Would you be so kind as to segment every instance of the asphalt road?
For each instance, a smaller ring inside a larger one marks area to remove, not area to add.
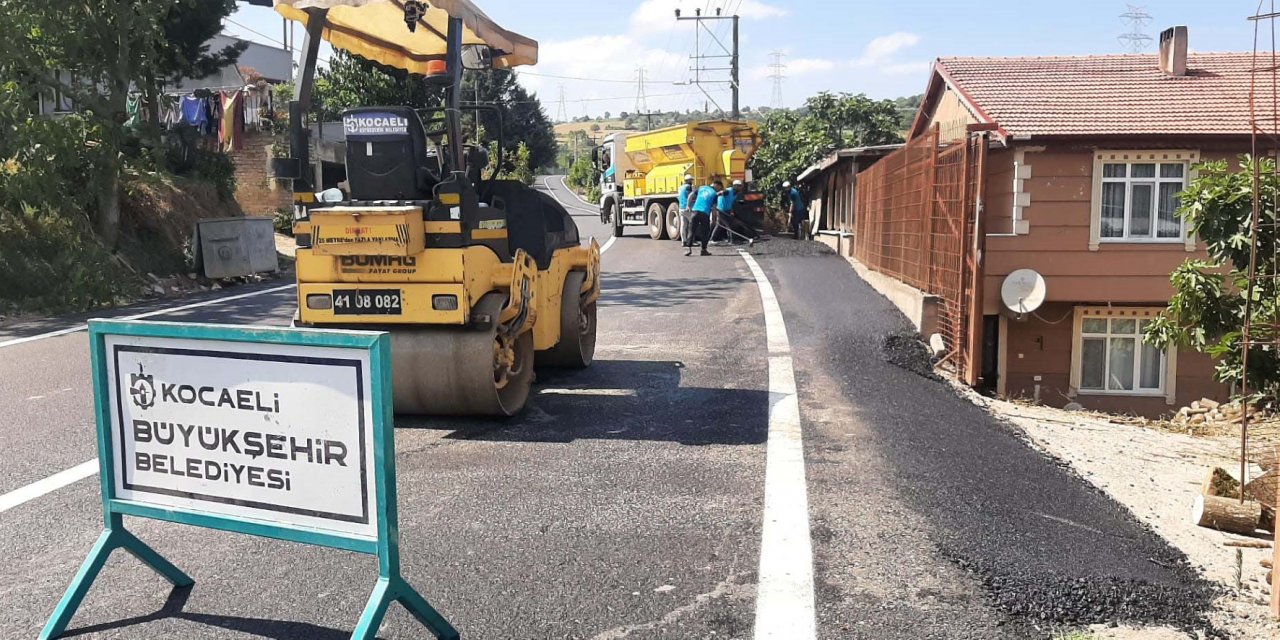
[[[403,575],[470,639],[751,639],[756,599],[770,403],[769,365],[760,292],[742,257],[729,248],[714,248],[715,256],[684,258],[675,242],[655,242],[633,227],[605,253],[597,362],[585,372],[540,377],[527,412],[512,420],[401,419],[396,434]],[[953,394],[946,386],[886,362],[882,344],[906,322],[840,259],[811,244],[777,239],[751,249],[777,292],[791,340],[803,422],[819,638],[1034,638],[1089,621],[1161,622],[1199,629],[1209,593],[1182,558],[1119,506],[1022,443],[1011,431]],[[140,519],[126,519],[129,528],[196,579],[194,588],[175,591],[128,555],[113,557],[81,607],[69,634],[89,638],[347,638],[373,584],[377,565],[370,557]],[[0,347],[0,496],[94,458],[86,335],[78,332]],[[0,512],[0,638],[34,638],[102,528],[96,475]],[[293,311],[293,291],[284,290],[153,317],[157,320],[286,325]],[[608,237],[593,208],[576,202],[553,177],[543,184],[571,205],[584,236]],[[393,607],[380,638],[425,638],[425,632],[403,610]],[[12,329],[0,342],[75,326],[83,320],[69,317]],[[116,315],[159,310],[155,304]]]

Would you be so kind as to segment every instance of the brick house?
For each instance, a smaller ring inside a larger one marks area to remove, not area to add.
[[[1200,397],[1223,398],[1228,390],[1212,379],[1212,359],[1188,350],[1158,350],[1141,342],[1142,326],[1163,309],[1171,295],[1170,273],[1187,259],[1205,257],[1203,248],[1175,215],[1178,194],[1194,176],[1197,162],[1221,159],[1234,163],[1251,145],[1248,103],[1252,62],[1249,53],[1187,53],[1186,29],[1180,26],[1161,35],[1161,54],[1067,57],[943,58],[936,61],[904,155],[927,138],[931,147],[965,144],[977,149],[964,172],[974,180],[965,189],[960,224],[948,227],[963,238],[954,267],[961,275],[955,299],[941,301],[955,307],[951,349],[967,353],[973,374],[966,381],[991,387],[1001,395],[1032,397],[1056,406],[1072,402],[1102,410],[1159,416]],[[937,255],[938,224],[927,221],[923,240],[904,232],[855,235],[854,246],[866,249],[870,268],[901,278],[890,261],[879,258],[886,237],[909,253],[923,251],[926,275],[948,268]],[[1023,268],[1040,273],[1046,286],[1046,302],[1032,313],[1014,313],[1001,300],[1001,287],[1008,275]],[[874,197],[876,187],[893,189],[886,165],[910,163],[890,156],[858,178],[860,214],[870,225],[902,214]],[[929,289],[933,280],[916,278],[916,284]],[[928,187],[937,188],[930,165]]]

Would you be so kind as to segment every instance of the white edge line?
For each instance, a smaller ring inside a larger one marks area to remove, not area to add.
[[[768,356],[769,391],[768,434],[766,449],[765,493],[754,632],[754,640],[813,640],[816,636],[816,616],[813,580],[813,563],[802,431],[791,352],[784,318],[774,290],[766,275],[751,255],[740,250],[740,254],[755,278],[761,298],[765,321]]]
[[[174,307],[166,308],[144,313],[110,319],[131,320],[143,319],[212,305],[224,302],[247,298],[285,290],[295,287],[297,285],[292,284],[283,286],[225,297]],[[87,330],[87,325],[83,324],[72,327],[36,335],[0,342],[0,348],[66,335]]]
[[[99,460],[95,458],[63,471],[0,496],[0,513],[50,493],[81,480],[94,475],[98,472]]]
[[[599,203],[593,203],[580,196],[577,192],[568,187],[567,182],[567,175],[560,175],[559,179],[565,191],[567,191],[573,195],[577,199],[584,204],[593,207],[598,207]]]

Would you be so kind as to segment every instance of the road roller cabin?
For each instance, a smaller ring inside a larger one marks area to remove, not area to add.
[[[392,333],[394,398],[397,413],[512,416],[526,405],[536,366],[585,368],[593,361],[597,302],[600,292],[600,248],[594,240],[584,247],[573,219],[555,200],[516,181],[494,179],[502,157],[491,163],[485,148],[464,143],[460,115],[464,110],[498,110],[492,107],[459,105],[462,69],[506,68],[536,62],[537,42],[499,28],[467,0],[427,3],[356,0],[276,0],[277,12],[306,26],[308,38],[296,102],[291,103],[291,158],[279,163],[278,174],[294,179],[299,326],[384,330]],[[347,191],[313,194],[305,123],[320,38],[353,53],[408,72],[443,89],[444,105],[421,111],[399,106],[367,106],[345,112]]]

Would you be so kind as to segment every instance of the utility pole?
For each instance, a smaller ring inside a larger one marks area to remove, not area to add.
[[[724,16],[721,8],[717,8],[714,16],[704,16],[701,9],[695,9],[695,16],[683,16],[680,9],[675,10],[676,20],[681,21],[695,21],[695,51],[691,58],[694,65],[691,69],[694,75],[693,80],[682,84],[693,84],[701,90],[711,104],[715,104],[718,109],[723,110],[715,99],[703,85],[728,85],[731,91],[731,111],[733,119],[740,119],[740,84],[739,27],[740,19],[738,15]],[[732,20],[732,38],[731,45],[727,46],[707,23]],[[707,55],[703,53],[701,35],[704,30],[723,53],[721,54]],[[712,81],[703,79],[704,72],[728,71],[731,78],[727,81]],[[728,67],[705,67],[705,60],[726,59],[730,62]]]
[[[785,107],[785,97],[783,89],[783,84],[786,77],[785,75],[786,65],[781,61],[786,53],[776,50],[769,54],[773,60],[769,67],[771,71],[770,78],[773,82],[773,91],[770,106],[774,109],[781,109]]]

